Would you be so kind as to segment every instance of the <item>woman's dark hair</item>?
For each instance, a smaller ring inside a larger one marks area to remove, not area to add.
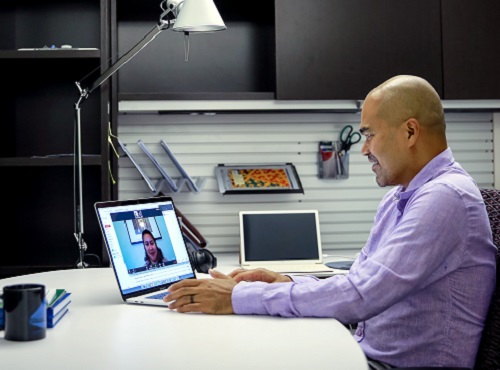
[[[142,236],[143,244],[145,255],[144,259],[146,262],[153,263],[150,259],[147,253],[146,248],[144,245],[144,235],[148,234],[154,241],[155,243],[155,245],[158,251],[158,260],[159,262],[163,261],[164,257],[163,253],[160,247],[159,248],[156,242],[156,239],[151,232],[147,229],[145,229],[144,231],[143,229]]]
[[[156,245],[156,238],[153,236],[152,232],[147,229],[144,229],[142,233],[142,239],[144,242],[144,235],[146,235],[146,234],[150,236],[155,242]]]

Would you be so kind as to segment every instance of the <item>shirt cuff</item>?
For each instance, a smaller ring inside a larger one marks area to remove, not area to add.
[[[259,282],[244,282],[244,281],[237,284],[232,291],[232,303],[234,314],[258,314],[262,315],[266,314],[265,308],[261,301],[261,298],[264,288],[269,283]]]
[[[312,276],[290,276],[294,282],[285,283],[246,282],[242,281],[235,286],[232,292],[232,303],[234,314],[252,314],[259,315],[280,314],[286,314],[282,310],[286,311],[290,304],[290,294],[289,290],[294,283],[297,284],[310,282],[319,280]],[[273,299],[269,300],[272,295]]]

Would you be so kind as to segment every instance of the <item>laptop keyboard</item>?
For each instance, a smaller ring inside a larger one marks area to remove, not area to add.
[[[333,270],[325,265],[317,265],[305,264],[303,265],[299,264],[296,265],[273,265],[253,266],[250,268],[254,268],[261,267],[272,271],[279,272],[286,272],[290,273],[294,272],[297,273],[320,272],[328,272]]]
[[[152,299],[160,299],[160,301],[164,297],[170,293],[168,292],[164,291],[166,292],[162,292],[149,296],[148,296],[145,298]]]

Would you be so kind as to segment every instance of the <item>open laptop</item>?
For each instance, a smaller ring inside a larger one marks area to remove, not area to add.
[[[319,215],[317,210],[273,210],[269,211],[239,211],[240,231],[240,266],[245,269],[264,268],[281,273],[312,275],[320,277],[326,277],[345,272],[333,269],[325,265],[322,260],[322,249],[319,222]]]
[[[122,298],[127,303],[154,305],[167,305],[162,299],[167,293],[167,288],[172,284],[183,279],[196,278],[195,272],[191,263],[172,198],[168,196],[157,196],[157,197],[127,200],[117,200],[98,202],[94,206],[109,255]],[[148,229],[153,235],[157,244],[167,261],[154,265],[147,266],[145,256],[145,250],[142,240],[142,233],[143,229]]]

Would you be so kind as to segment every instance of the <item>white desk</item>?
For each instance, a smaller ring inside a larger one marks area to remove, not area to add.
[[[29,342],[16,342],[3,340],[3,330],[0,334],[0,368],[7,370],[26,370],[30,369],[55,370],[95,370],[162,369],[181,370],[206,369],[223,370],[250,369],[254,370],[271,369],[314,369],[367,370],[366,360],[363,352],[346,328],[335,319],[295,318],[280,318],[264,316],[181,314],[162,307],[131,305],[122,302],[112,268],[94,268],[88,269],[63,270],[22,276],[0,280],[0,288],[14,283],[40,283],[49,288],[62,287],[73,293],[69,312],[55,328],[47,330],[47,338]],[[218,254],[219,271],[230,272],[237,266],[237,261]]]

